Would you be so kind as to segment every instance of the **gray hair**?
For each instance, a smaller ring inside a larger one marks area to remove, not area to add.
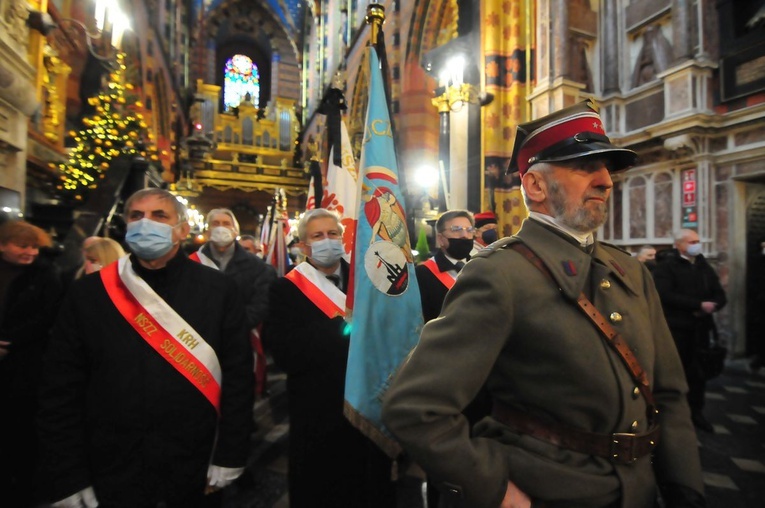
[[[545,162],[540,162],[534,164],[528,168],[527,172],[535,172],[543,175],[548,178],[552,171],[553,166]],[[522,184],[520,187],[523,198],[525,204],[527,209],[530,210],[533,203],[527,195],[525,189]]]
[[[150,196],[154,196],[163,200],[169,200],[173,203],[175,211],[178,217],[178,222],[180,223],[188,221],[187,210],[186,206],[177,199],[175,195],[165,189],[155,188],[145,188],[134,193],[126,200],[123,210],[123,217],[127,223],[129,220],[129,213],[134,202],[144,199]]]
[[[299,240],[302,242],[306,242],[307,226],[310,221],[321,218],[331,218],[335,220],[339,229],[341,236],[344,230],[344,227],[340,221],[340,217],[336,212],[321,208],[315,208],[304,213],[299,222],[297,227]]]
[[[219,214],[223,214],[227,215],[231,218],[237,233],[241,232],[240,231],[240,226],[234,214],[230,209],[224,208],[217,208],[211,210],[206,217],[206,222],[208,226],[214,216]]]
[[[675,242],[676,243],[685,239],[687,235],[691,233],[695,233],[695,231],[690,229],[682,229],[675,231],[673,235],[673,238]]]

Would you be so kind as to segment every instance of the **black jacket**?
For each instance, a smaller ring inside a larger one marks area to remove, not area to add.
[[[296,508],[364,508],[372,506],[387,507],[396,505],[389,498],[390,463],[376,447],[348,422],[343,413],[346,365],[348,356],[349,340],[344,319],[340,317],[330,318],[325,314],[287,278],[282,277],[272,285],[270,297],[270,310],[263,326],[263,339],[266,349],[272,353],[276,365],[286,372],[290,419],[289,474],[290,506]],[[348,280],[348,265],[342,261],[344,287]]]
[[[701,303],[705,301],[712,301],[717,303],[717,311],[727,304],[727,299],[718,277],[713,269],[702,255],[698,255],[693,263],[682,257],[676,249],[671,249],[658,264],[653,273],[655,284],[661,300],[666,320],[671,330],[678,331],[691,332],[695,330],[700,320],[708,321],[708,315],[704,315],[701,309]]]
[[[261,324],[265,317],[268,309],[268,297],[270,285],[276,280],[277,276],[275,269],[264,261],[244,250],[239,244],[235,243],[235,250],[232,258],[227,265],[223,273],[232,278],[236,282],[244,301],[247,318],[247,325],[251,329]],[[211,252],[211,246],[208,242],[202,248],[203,254],[218,264]]]
[[[205,397],[135,332],[109,299],[99,274],[92,274],[74,283],[61,308],[46,358],[41,388],[39,422],[44,471],[52,500],[60,500],[92,484],[100,502],[109,506],[130,508],[154,504],[162,500],[176,500],[203,491],[217,427],[217,443],[211,462],[224,468],[245,466],[252,423],[253,385],[252,358],[243,306],[234,282],[216,271],[192,261],[180,253],[162,270],[145,270],[131,257],[136,272],[215,350],[222,370],[221,418]]]
[[[448,289],[433,273],[427,266],[420,264],[415,267],[415,271],[419,287],[424,319],[425,323],[437,317],[440,313],[443,302],[448,291]],[[440,271],[444,272],[453,268],[453,264],[449,261],[440,249],[433,257]]]
[[[33,264],[25,268],[9,285],[4,299],[5,305],[0,311],[0,340],[11,342],[8,356],[0,362],[0,375],[9,375],[12,371],[22,377],[24,381],[18,385],[26,393],[34,396],[42,351],[47,343],[49,332],[59,306],[62,295],[62,283],[53,268],[42,260],[38,260]],[[10,385],[3,383],[3,391],[9,391]],[[26,385],[33,380],[34,384]]]
[[[37,409],[37,390],[42,361],[42,356],[61,297],[61,284],[55,272],[39,258],[34,264],[21,268],[6,288],[0,320],[0,340],[11,342],[7,356],[0,360],[0,437],[0,506],[32,506],[36,498],[34,491],[34,474],[37,467],[37,449],[34,426],[35,416]]]

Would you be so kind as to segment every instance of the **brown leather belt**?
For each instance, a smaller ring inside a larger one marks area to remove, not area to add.
[[[646,455],[650,454],[658,442],[660,433],[658,424],[647,432],[638,434],[626,433],[602,434],[585,431],[553,422],[544,422],[533,416],[511,408],[495,401],[491,415],[498,421],[509,427],[517,433],[531,436],[535,438],[566,449],[604,458],[618,464],[629,464]]]

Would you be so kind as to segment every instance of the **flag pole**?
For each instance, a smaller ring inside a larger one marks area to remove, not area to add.
[[[375,2],[368,4],[365,18],[365,22],[370,25],[371,34],[370,41],[370,45],[376,45],[383,24],[385,20],[385,10],[383,6]]]

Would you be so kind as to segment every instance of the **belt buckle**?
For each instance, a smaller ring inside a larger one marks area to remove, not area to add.
[[[629,464],[633,463],[637,460],[635,447],[636,443],[636,434],[630,433],[615,433],[611,435],[611,445],[610,449],[611,453],[611,459],[615,462],[623,464]]]

